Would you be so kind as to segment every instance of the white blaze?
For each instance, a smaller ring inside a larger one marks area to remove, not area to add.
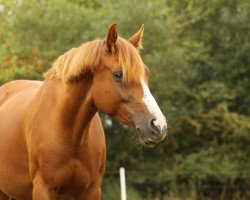
[[[152,95],[148,87],[148,86],[142,78],[141,83],[143,88],[144,94],[142,100],[145,104],[149,112],[152,116],[156,117],[156,119],[153,123],[155,124],[153,125],[159,126],[161,127],[161,131],[165,125],[166,129],[167,127],[166,119],[165,117],[162,113],[156,101]]]

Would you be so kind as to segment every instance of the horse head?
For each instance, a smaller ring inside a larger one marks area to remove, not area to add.
[[[143,25],[139,31],[128,40],[119,37],[117,32],[116,23],[115,23],[110,26],[106,39],[103,42],[105,47],[101,52],[101,57],[98,66],[93,69],[93,81],[92,92],[94,103],[99,110],[112,117],[118,121],[132,128],[135,128],[138,132],[141,143],[146,146],[151,146],[163,140],[166,135],[167,129],[167,123],[165,118],[150,91],[148,86],[149,70],[143,62],[139,54],[144,29]]]

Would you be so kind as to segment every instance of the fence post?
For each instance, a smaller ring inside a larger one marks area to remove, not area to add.
[[[120,180],[121,194],[121,200],[126,200],[126,187],[125,174],[125,170],[122,166],[119,170],[120,176]]]

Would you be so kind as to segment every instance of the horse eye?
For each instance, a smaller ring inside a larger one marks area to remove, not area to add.
[[[115,80],[119,82],[121,82],[123,77],[123,75],[122,71],[118,71],[114,73]]]

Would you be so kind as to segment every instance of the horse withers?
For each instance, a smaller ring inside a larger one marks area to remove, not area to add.
[[[0,200],[11,198],[19,200],[50,200],[61,199],[94,200],[101,198],[101,182],[105,170],[106,154],[105,137],[102,125],[97,111],[101,111],[128,126],[137,130],[140,142],[146,146],[151,146],[163,140],[166,134],[167,125],[166,120],[150,92],[147,84],[149,73],[139,54],[144,27],[142,26],[140,30],[128,40],[118,37],[115,22],[110,27],[106,38],[92,41],[70,50],[56,60],[51,69],[46,73],[44,81],[36,81],[20,80],[10,82],[0,87]]]

